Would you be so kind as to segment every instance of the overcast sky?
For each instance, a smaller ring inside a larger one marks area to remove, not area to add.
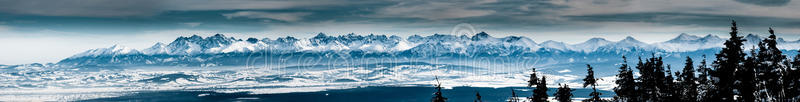
[[[255,0],[0,0],[0,57],[0,64],[47,63],[57,61],[88,49],[106,47],[117,44],[138,49],[144,49],[158,42],[168,43],[177,37],[196,34],[206,36],[219,33],[240,38],[252,37],[261,38],[274,38],[286,36],[305,38],[321,33],[332,35],[340,35],[349,33],[362,34],[381,34],[405,36],[413,35],[450,34],[454,28],[473,28],[477,31],[485,31],[495,37],[514,36],[527,36],[538,42],[553,40],[574,44],[595,37],[600,37],[618,41],[629,35],[648,43],[661,42],[672,38],[681,33],[696,35],[716,34],[726,38],[731,19],[737,20],[743,33],[765,35],[768,27],[775,28],[779,36],[791,40],[800,39],[800,3],[788,0],[477,0],[449,0],[445,1],[425,0],[379,0],[359,1],[337,0],[283,0],[277,1]]]

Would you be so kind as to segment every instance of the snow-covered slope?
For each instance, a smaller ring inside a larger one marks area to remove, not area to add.
[[[89,57],[91,57],[107,55],[113,56],[114,55],[126,55],[137,54],[141,54],[141,52],[135,49],[123,46],[118,45],[114,45],[108,48],[101,48],[91,49],[87,51],[73,55],[73,56],[69,58]]]

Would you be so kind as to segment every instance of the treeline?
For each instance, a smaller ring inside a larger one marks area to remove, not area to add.
[[[777,40],[772,27],[767,31],[772,35],[758,42],[757,47],[745,52],[743,44],[746,40],[739,36],[736,22],[732,20],[730,38],[724,42],[724,48],[716,55],[716,59],[708,66],[705,55],[695,68],[694,60],[687,56],[682,70],[671,72],[671,65],[665,65],[661,57],[654,54],[648,58],[643,59],[639,56],[638,61],[634,67],[638,72],[638,77],[634,75],[634,71],[627,63],[627,58],[622,56],[623,62],[620,67],[615,82],[616,86],[613,90],[617,95],[610,99],[602,99],[598,96],[603,94],[596,91],[597,80],[594,76],[593,68],[587,64],[587,75],[584,79],[583,88],[590,87],[595,91],[589,94],[590,98],[582,101],[593,102],[607,101],[628,102],[744,102],[798,102],[800,98],[800,53],[792,59],[787,58],[777,46]],[[534,68],[528,83],[528,87],[533,88],[533,94],[525,101],[536,102],[548,102],[547,85],[545,77],[538,77]],[[568,86],[559,84],[557,92],[553,95],[558,102],[571,102],[572,90]],[[433,102],[444,102],[445,98],[441,97],[441,92],[437,91]],[[512,95],[508,102],[518,102],[523,100],[516,99],[516,95],[512,89]],[[481,102],[479,93],[475,102]]]
[[[640,58],[635,68],[639,70],[639,77],[633,77],[633,71],[628,66],[625,59],[620,69],[615,82],[618,86],[613,89],[616,95],[613,99],[615,101],[630,102],[672,102],[678,101],[687,102],[705,102],[710,101],[735,102],[797,102],[800,97],[800,92],[798,84],[800,83],[800,55],[796,55],[793,59],[788,59],[777,47],[776,37],[771,27],[768,31],[771,35],[758,43],[757,48],[750,49],[749,53],[745,53],[743,43],[745,39],[738,35],[738,29],[734,20],[731,27],[730,38],[724,43],[725,47],[720,52],[716,54],[716,58],[709,67],[704,56],[702,60],[696,68],[693,59],[687,56],[683,69],[675,72],[670,72],[670,65],[663,66],[662,58],[654,56],[643,60]]]

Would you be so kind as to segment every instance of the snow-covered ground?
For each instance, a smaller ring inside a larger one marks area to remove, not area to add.
[[[462,86],[485,87],[518,87],[527,85],[526,81],[531,71],[511,72],[500,72],[483,68],[441,64],[413,63],[394,63],[390,64],[382,64],[351,66],[303,66],[276,68],[173,68],[169,67],[159,68],[124,68],[112,69],[82,68],[68,69],[26,68],[2,69],[0,75],[0,100],[15,101],[28,101],[32,100],[49,101],[77,100],[120,96],[145,91],[183,90],[213,91],[226,93],[239,92],[251,92],[255,94],[302,92],[310,92],[334,89],[343,89],[367,86],[400,86],[429,85],[437,83],[434,79],[438,77],[443,86],[447,87]],[[545,75],[550,87],[557,87],[559,83],[568,84],[576,89],[581,87],[583,75],[557,74],[541,73],[539,75]],[[613,88],[613,76],[602,77],[599,88],[606,90]]]

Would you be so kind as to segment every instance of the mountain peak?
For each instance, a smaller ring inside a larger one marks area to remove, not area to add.
[[[626,38],[618,42],[633,43],[641,43],[643,42],[639,41],[633,37],[631,36],[627,36]]]
[[[202,39],[202,37],[198,35],[193,35],[190,37],[187,38],[196,39]]]
[[[630,36],[626,36],[626,38],[621,41],[623,41],[636,40],[634,37]]]
[[[99,48],[88,50],[84,52],[77,54],[69,58],[85,57],[88,56],[92,56],[111,55],[118,55],[135,54],[139,54],[141,53],[137,50],[127,47],[115,44],[110,47],[106,48]]]
[[[222,34],[216,34],[212,37],[220,37],[224,38],[226,36]]]
[[[747,39],[745,40],[752,41],[750,40],[755,41],[760,41],[761,39],[762,38],[758,35],[753,34],[749,34],[745,36],[744,35],[744,39]]]
[[[205,38],[207,39],[226,39],[226,36],[222,34],[215,34],[215,35]],[[231,37],[230,39],[235,39]]]
[[[246,41],[250,43],[257,43],[259,40],[255,38],[251,38],[253,37],[249,38],[246,40]]]
[[[492,37],[490,35],[484,32],[479,32],[481,33],[478,33],[471,38],[473,41],[476,41]]]
[[[720,37],[715,35],[709,34],[707,35],[700,39],[722,39]]]
[[[167,53],[166,47],[169,46],[163,43],[159,42],[149,48],[142,50],[142,53],[147,54],[163,54]]]
[[[616,43],[620,43],[633,44],[645,44],[644,42],[637,40],[631,36],[627,36],[629,37],[625,37],[625,39],[623,39]]]
[[[690,35],[685,33],[682,33],[677,37],[674,39],[687,40],[696,40],[700,38],[700,37],[694,35]]]
[[[322,33],[318,33],[317,35],[312,38],[323,38],[328,37],[326,34]]]
[[[128,53],[132,51],[134,51],[136,50],[128,47],[127,47],[116,44],[112,46],[108,48],[106,48],[112,51],[117,52]]]
[[[154,46],[164,46],[167,45],[161,42],[157,42]]]
[[[588,43],[603,42],[611,42],[603,38],[595,37],[590,39],[583,43]]]
[[[701,39],[699,36],[691,35],[685,33],[681,33],[680,35],[670,40],[669,40],[665,42],[672,43],[689,42],[690,42]]]
[[[549,43],[562,43],[564,42],[560,42],[552,40],[549,40],[542,42],[542,44]]]

